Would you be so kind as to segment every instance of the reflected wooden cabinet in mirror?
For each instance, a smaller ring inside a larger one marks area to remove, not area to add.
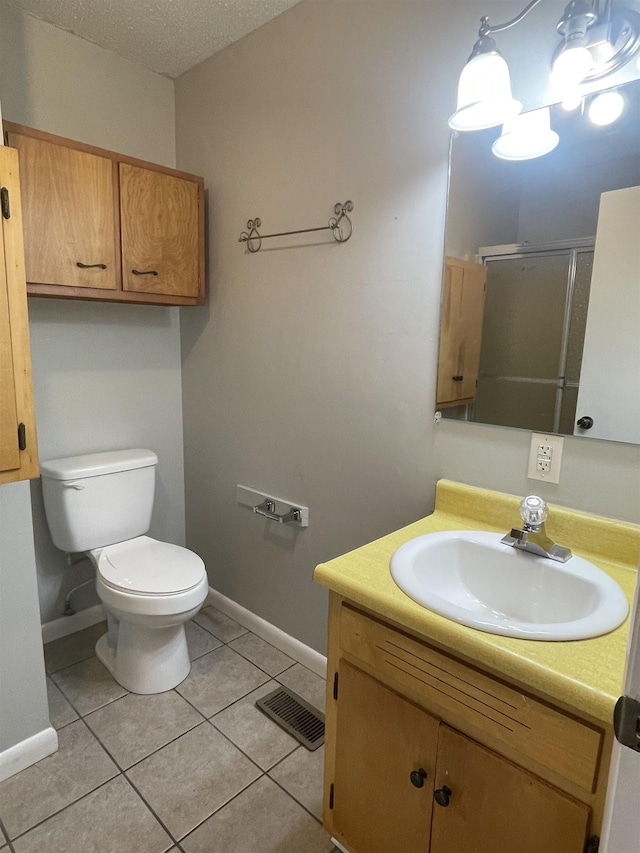
[[[640,444],[640,337],[636,331],[640,309],[640,155],[637,130],[640,125],[640,80],[621,87],[627,110],[613,126],[595,127],[583,111],[566,112],[559,104],[551,107],[551,123],[561,139],[556,149],[543,157],[520,161],[498,159],[490,150],[501,128],[454,135],[451,146],[449,198],[447,217],[437,402],[444,418]],[[484,269],[486,277],[485,303],[469,309],[480,314],[476,331],[470,331],[468,314],[461,310],[457,320],[451,310],[458,296],[452,270],[454,264]],[[457,398],[450,377],[465,375],[458,366],[477,346],[477,389],[466,385]]]
[[[28,295],[183,306],[204,304],[204,183],[202,178],[8,122],[4,122],[5,142],[18,150],[21,169],[26,271]]]
[[[487,266],[455,258],[447,257],[445,263],[442,304],[437,390],[437,406],[445,407],[471,403],[475,397],[476,392],[482,335],[482,324]]]

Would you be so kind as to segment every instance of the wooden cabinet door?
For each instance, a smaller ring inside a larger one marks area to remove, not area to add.
[[[337,706],[336,761],[333,800],[333,830],[337,839],[345,844],[352,853],[390,853],[394,851],[427,852],[433,800],[433,776],[439,724],[433,717],[372,678],[342,660],[339,667],[339,690]],[[412,771],[426,770],[423,787],[415,787],[410,778]]]
[[[0,484],[39,476],[32,386],[21,210],[17,151],[0,145],[0,184],[5,199],[0,224]],[[24,441],[18,442],[19,424]]]
[[[190,297],[198,297],[201,291],[200,270],[199,208],[200,204],[198,183],[153,170],[119,163],[123,290],[128,291]]]
[[[26,273],[29,284],[59,285],[79,288],[116,289],[118,268],[117,236],[115,227],[114,168],[112,161],[94,154],[13,132],[8,132],[9,144],[18,149],[21,167]]]
[[[590,811],[587,806],[573,799],[522,769],[443,724],[440,734],[435,788],[439,789],[446,786],[451,790],[449,806],[434,805],[432,831],[431,853],[496,853],[501,850],[516,853],[582,853],[586,839]]]
[[[447,406],[469,402],[475,397],[480,358],[485,288],[487,273],[486,266],[446,257],[441,320],[437,391],[437,405]]]

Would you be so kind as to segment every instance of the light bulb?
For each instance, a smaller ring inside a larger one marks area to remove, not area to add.
[[[599,93],[592,101],[588,109],[588,116],[591,122],[598,126],[606,126],[616,121],[620,116],[624,110],[625,102],[623,96],[616,90]]]
[[[548,153],[556,147],[559,141],[558,134],[550,129],[550,114],[549,107],[540,109],[518,115],[505,122],[501,137],[493,143],[492,149],[493,153],[502,159],[511,160],[523,160],[532,159]]]
[[[587,76],[593,65],[593,59],[588,49],[583,46],[575,46],[566,48],[556,57],[552,71],[552,81],[557,90],[563,94],[572,90]]]
[[[568,112],[575,110],[582,104],[582,95],[578,88],[571,90],[564,93],[561,103],[563,109]]]

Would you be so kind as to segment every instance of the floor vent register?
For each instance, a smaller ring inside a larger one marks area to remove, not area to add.
[[[325,728],[324,715],[298,695],[287,688],[280,687],[255,702],[256,706],[309,750],[314,751],[324,743]]]

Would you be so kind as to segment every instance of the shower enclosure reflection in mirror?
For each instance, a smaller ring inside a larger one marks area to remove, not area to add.
[[[558,147],[541,158],[521,161],[502,160],[492,154],[492,145],[500,136],[500,128],[454,135],[451,146],[449,195],[445,244],[445,282],[442,314],[438,408],[445,418],[640,443],[640,337],[637,326],[640,313],[640,149],[637,129],[640,125],[640,80],[617,88],[625,101],[625,112],[612,126],[594,126],[585,111],[568,112],[559,105],[551,107],[551,127],[560,135]],[[469,312],[456,330],[455,314],[476,282],[486,278],[485,309],[474,295],[476,326],[473,330]],[[465,386],[464,396],[456,398],[455,391]]]

